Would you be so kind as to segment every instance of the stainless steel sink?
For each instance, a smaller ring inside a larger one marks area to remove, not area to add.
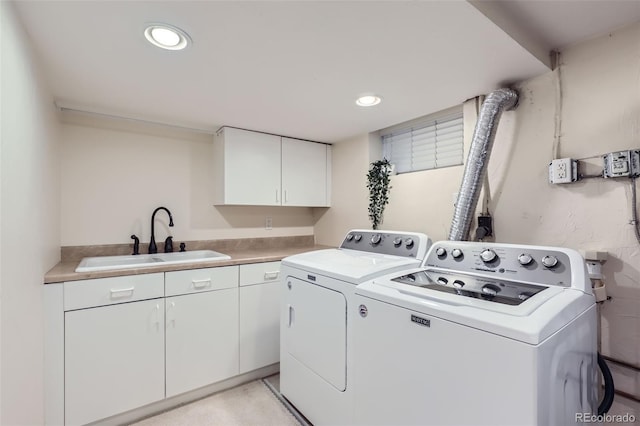
[[[84,257],[74,272],[88,272],[141,267],[156,265],[160,264],[165,265],[191,263],[209,261],[218,261],[230,259],[230,256],[210,250],[198,250],[194,251],[135,255]]]

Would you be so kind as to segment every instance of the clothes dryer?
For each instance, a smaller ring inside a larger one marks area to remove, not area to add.
[[[313,425],[351,425],[353,421],[353,377],[351,371],[354,361],[352,353],[353,337],[351,328],[356,315],[353,298],[356,285],[386,273],[414,268],[420,265],[432,241],[424,234],[408,232],[353,230],[348,233],[339,248],[322,250],[299,254],[283,259],[281,266],[283,289],[283,305],[281,319],[280,391]]]

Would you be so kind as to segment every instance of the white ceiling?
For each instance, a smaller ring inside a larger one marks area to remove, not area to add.
[[[48,1],[16,1],[16,10],[34,44],[58,105],[68,108],[214,131],[222,124],[318,141],[335,142],[450,107],[474,96],[548,71],[548,52],[640,19],[640,1],[485,1],[469,3],[462,1],[95,1]],[[194,44],[182,52],[163,51],[147,43],[142,34],[146,23],[165,22],[186,30]],[[368,92],[383,96],[383,103],[368,110],[355,106],[355,97]]]

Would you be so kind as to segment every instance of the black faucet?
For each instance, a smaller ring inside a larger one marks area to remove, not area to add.
[[[157,248],[155,240],[154,227],[155,216],[158,211],[162,210],[166,211],[170,218],[169,227],[173,227],[174,225],[171,213],[166,207],[159,207],[154,210],[152,215],[151,222],[151,239],[149,245],[149,254],[153,254],[157,253]]]
[[[134,240],[133,253],[131,254],[135,255],[138,255],[139,253],[139,238],[135,235],[131,235],[131,237],[130,238]]]

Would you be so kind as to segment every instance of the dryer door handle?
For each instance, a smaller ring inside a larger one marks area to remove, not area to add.
[[[293,324],[295,317],[295,311],[292,305],[291,304],[287,304],[288,314],[288,319],[287,326],[290,328]]]

